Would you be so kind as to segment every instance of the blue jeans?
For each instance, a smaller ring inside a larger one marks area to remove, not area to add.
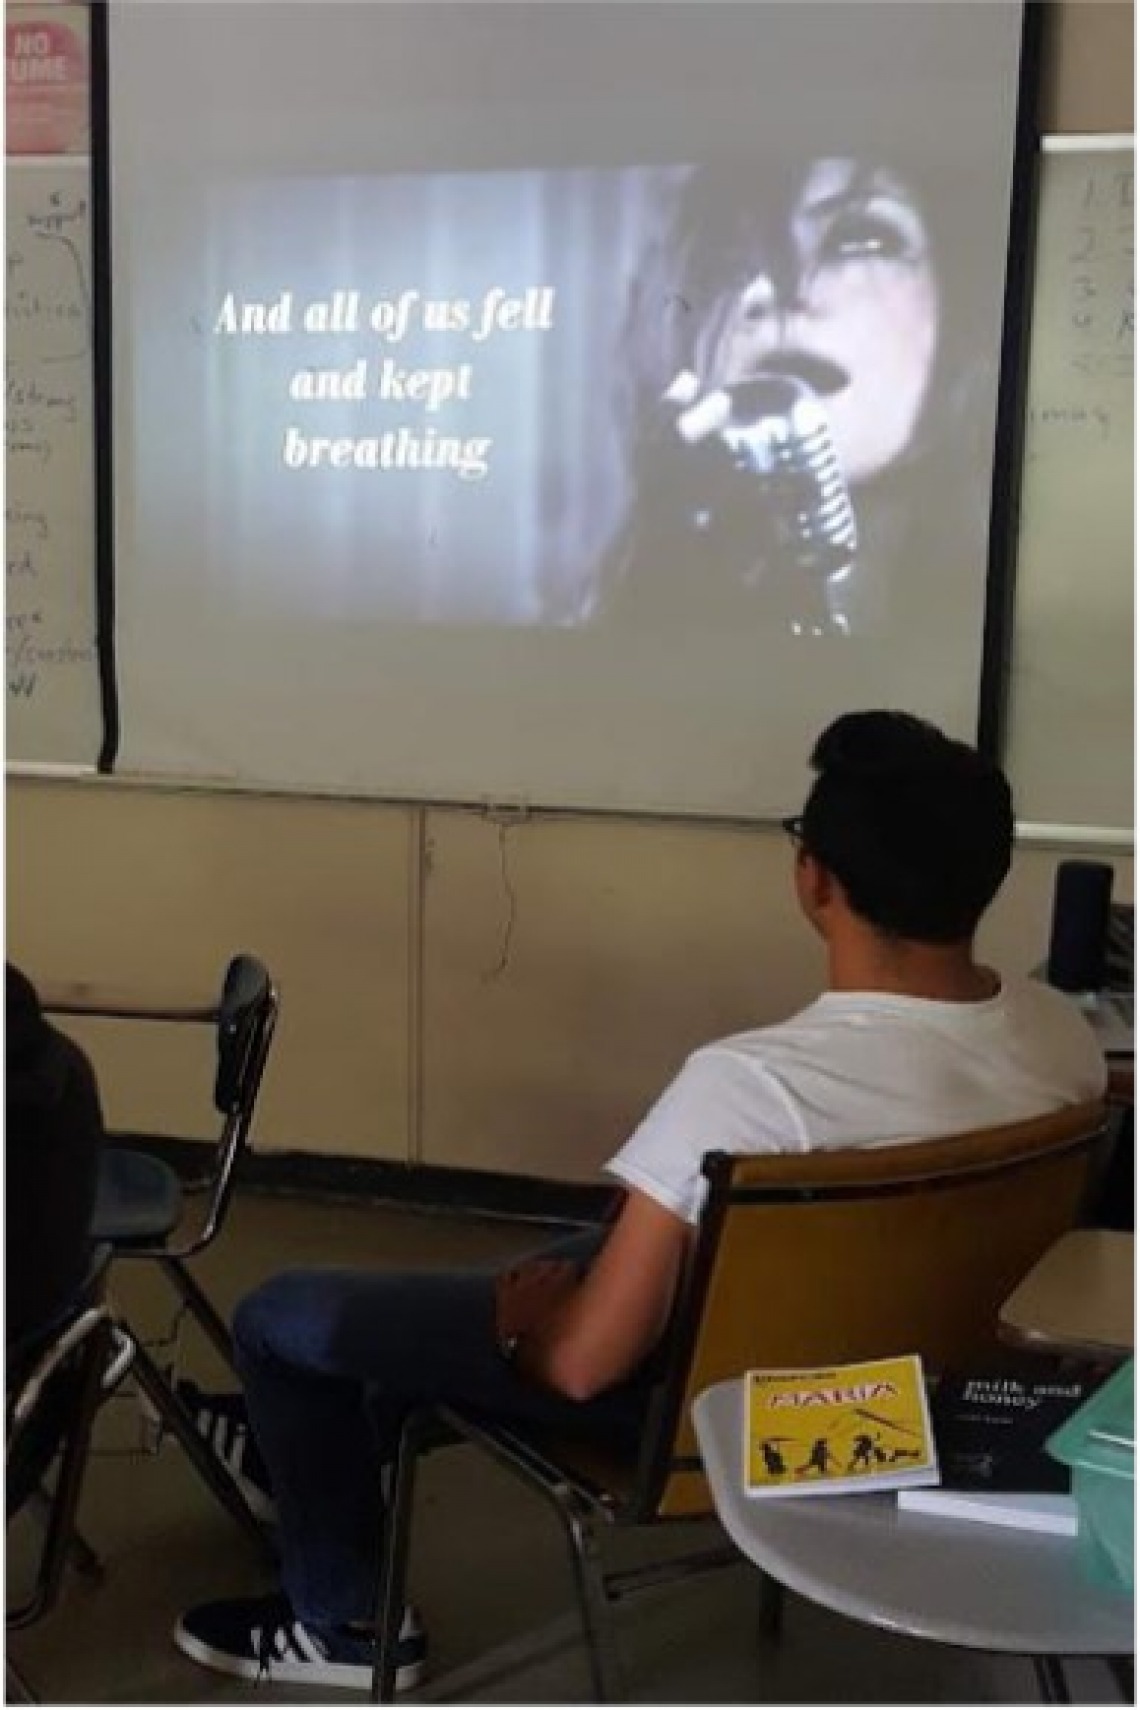
[[[269,1473],[279,1519],[284,1587],[299,1618],[318,1628],[365,1620],[372,1615],[382,1515],[381,1471],[394,1457],[402,1419],[417,1404],[444,1403],[476,1410],[501,1421],[549,1425],[631,1447],[638,1439],[651,1381],[645,1372],[586,1404],[566,1400],[527,1381],[501,1356],[495,1332],[495,1271],[374,1273],[340,1269],[283,1272],[240,1301],[234,1320],[235,1352],[255,1436]],[[589,1260],[603,1237],[595,1233],[546,1249],[543,1255]]]

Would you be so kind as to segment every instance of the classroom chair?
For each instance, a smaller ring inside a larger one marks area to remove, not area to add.
[[[410,1415],[401,1439],[381,1550],[372,1699],[392,1698],[415,1470],[419,1452],[438,1441],[441,1426],[512,1471],[554,1507],[567,1535],[595,1697],[609,1702],[623,1695],[609,1612],[614,1602],[634,1590],[740,1558],[724,1549],[621,1574],[605,1572],[600,1538],[608,1529],[708,1519],[714,1511],[689,1413],[697,1394],[752,1367],[805,1366],[917,1351],[932,1371],[970,1365],[995,1351],[997,1310],[1019,1278],[1080,1213],[1105,1128],[1105,1108],[1097,1101],[1033,1120],[950,1138],[877,1148],[788,1155],[706,1156],[707,1199],[667,1335],[666,1373],[653,1396],[637,1458],[623,1459],[606,1448],[504,1425],[446,1406]],[[778,1625],[780,1589],[768,1582],[762,1612],[766,1628]]]
[[[216,1046],[213,1101],[222,1121],[209,1176],[201,1191],[202,1207],[196,1224],[186,1228],[187,1192],[178,1174],[162,1160],[137,1148],[112,1144],[104,1150],[94,1220],[95,1239],[108,1243],[116,1259],[156,1261],[221,1357],[232,1367],[232,1348],[227,1327],[187,1265],[213,1241],[222,1227],[233,1195],[239,1164],[249,1139],[254,1112],[279,1008],[279,996],[264,965],[253,955],[239,954],[228,962],[218,1002],[206,1006],[176,1007],[95,998],[52,1002],[53,1012],[129,1020],[191,1023],[213,1026]],[[264,1533],[226,1469],[204,1441],[169,1378],[137,1336],[134,1377],[164,1426],[174,1434],[210,1490],[263,1552],[267,1547]]]

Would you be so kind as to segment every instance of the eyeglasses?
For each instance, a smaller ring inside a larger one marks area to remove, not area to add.
[[[803,814],[781,818],[779,822],[781,828],[794,843],[798,845],[803,842],[804,822]]]

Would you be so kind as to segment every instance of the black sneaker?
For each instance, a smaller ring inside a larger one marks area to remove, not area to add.
[[[339,1631],[315,1630],[297,1619],[287,1598],[280,1594],[267,1597],[221,1601],[196,1608],[183,1615],[174,1629],[174,1642],[190,1659],[217,1671],[245,1679],[368,1690],[372,1673],[372,1646],[368,1639]],[[397,1646],[396,1690],[409,1691],[421,1682],[426,1669],[426,1638],[416,1610],[408,1604],[404,1612]]]
[[[277,1516],[267,1472],[251,1432],[244,1397],[239,1393],[217,1393],[205,1391],[190,1379],[178,1379],[174,1386],[177,1396],[192,1416],[196,1429],[234,1480],[255,1517],[268,1524],[275,1524]]]

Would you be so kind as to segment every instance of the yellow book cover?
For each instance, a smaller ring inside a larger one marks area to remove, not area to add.
[[[755,1496],[833,1494],[937,1484],[939,1476],[921,1359],[915,1354],[840,1366],[747,1372],[744,1385],[744,1480],[746,1492]]]

